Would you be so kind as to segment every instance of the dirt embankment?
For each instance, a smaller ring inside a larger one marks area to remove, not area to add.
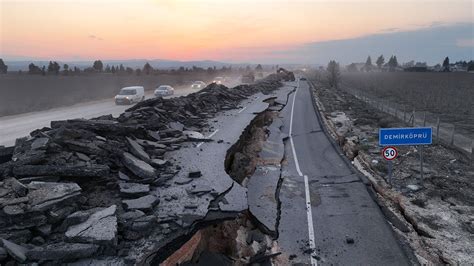
[[[333,136],[346,154],[353,162],[370,180],[380,199],[399,220],[401,224],[392,223],[395,232],[410,244],[421,264],[437,264],[444,263],[461,265],[474,264],[474,242],[474,161],[463,154],[439,144],[423,147],[424,167],[424,175],[421,179],[419,146],[399,147],[399,155],[393,165],[392,186],[387,179],[387,164],[381,156],[381,149],[378,145],[378,128],[383,127],[408,127],[403,122],[392,116],[379,111],[341,90],[329,89],[322,84],[315,82],[314,94],[325,121]]]
[[[48,109],[56,107],[65,106],[87,101],[110,98],[117,94],[120,89],[125,86],[137,85],[144,86],[146,90],[152,90],[158,85],[168,84],[174,86],[180,86],[189,85],[196,80],[208,81],[214,77],[201,73],[168,74],[146,75],[117,75],[106,73],[96,74],[87,74],[75,76],[45,76],[24,74],[22,75],[14,74],[2,75],[0,78],[0,116],[4,116]]]

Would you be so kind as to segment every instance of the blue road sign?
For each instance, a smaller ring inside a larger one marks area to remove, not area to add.
[[[379,128],[379,146],[387,146],[408,145],[428,145],[432,144],[432,127],[422,127],[418,128]]]

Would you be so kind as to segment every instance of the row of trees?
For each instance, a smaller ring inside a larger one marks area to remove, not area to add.
[[[328,85],[337,89],[341,79],[341,75],[340,66],[335,60],[331,60],[328,64],[327,69],[326,67]],[[381,55],[377,58],[376,63],[377,66],[380,70],[384,66],[388,67],[390,71],[392,71],[399,66],[398,61],[396,56],[392,55],[389,59],[387,63],[385,63],[385,59],[383,55]],[[363,68],[364,71],[372,71],[374,67],[372,60],[369,55]],[[357,66],[353,63],[348,66],[348,70],[351,71],[351,68],[355,68],[355,71],[357,71]]]
[[[60,73],[61,68],[59,64],[59,63],[51,61],[50,61],[47,68],[44,66],[40,67],[32,63],[29,64],[28,69],[28,73],[31,74],[42,74],[40,75],[52,74],[59,75]],[[62,73],[66,75],[70,74],[71,73],[79,73],[80,69],[76,67],[72,69],[70,69],[68,64],[64,64]]]
[[[458,61],[454,63],[450,63],[450,61],[449,57],[446,57],[443,61],[442,66],[442,70],[447,72],[451,71],[451,67],[458,66],[462,66],[460,67],[466,68],[467,71],[474,71],[474,60],[471,60],[468,62],[464,60],[465,61]]]
[[[361,68],[361,64],[353,63],[349,64],[346,69],[350,72],[355,72],[360,71],[369,72],[375,69],[392,71],[396,70],[400,66],[405,69],[405,71],[413,69],[415,71],[422,69],[427,70],[428,66],[426,62],[416,62],[413,60],[400,65],[396,56],[392,55],[386,63],[383,55],[380,55],[375,62],[375,65],[373,65],[371,56],[368,56],[365,63]],[[449,62],[449,57],[446,57],[443,61],[442,66],[440,63],[433,67],[439,71],[451,71],[452,66],[460,66],[464,68],[468,71],[474,70],[474,61],[459,61],[453,64]]]
[[[327,82],[330,87],[338,88],[341,79],[341,75],[340,66],[336,61],[332,60],[328,63],[326,70],[327,76]],[[450,67],[457,65],[467,68],[467,71],[474,71],[474,60],[468,61],[459,61],[453,64],[451,64],[448,56],[443,60],[442,67],[442,71],[450,71]],[[389,69],[393,69],[399,66],[398,61],[396,56],[391,56],[386,65],[383,55],[381,55],[376,59],[376,64],[379,69],[383,66],[388,66]],[[425,67],[425,69],[427,65],[424,61],[423,63],[411,61],[403,65],[406,67]],[[363,71],[371,71],[373,68],[372,61],[369,55],[363,67]],[[358,71],[355,63],[351,63],[353,64],[348,65],[347,70],[350,71],[355,68],[355,71]]]
[[[38,66],[33,63],[28,64],[28,74],[49,75],[53,74],[57,75],[61,74],[66,75],[70,75],[77,74],[82,72],[87,73],[101,73],[122,74],[126,74],[130,75],[134,74],[139,75],[144,74],[144,75],[168,73],[198,72],[212,74],[224,74],[232,72],[232,66],[228,67],[224,66],[220,68],[213,67],[203,68],[194,66],[190,68],[181,67],[177,69],[170,69],[166,70],[153,68],[147,61],[142,68],[134,69],[130,67],[124,67],[122,64],[118,65],[104,65],[101,60],[95,60],[91,66],[87,67],[82,70],[75,66],[71,69],[68,64],[65,64],[61,67],[57,61],[50,61],[47,67],[45,66]],[[246,73],[253,70],[259,72],[263,71],[263,66],[259,64],[253,69],[249,66],[244,67],[240,67],[236,70],[241,73]],[[0,61],[0,73],[7,73],[8,67],[1,58]],[[275,69],[274,65],[271,69]]]
[[[375,68],[382,69],[382,67],[387,67],[389,71],[394,71],[399,65],[397,57],[393,54],[389,59],[387,63],[385,63],[385,59],[383,55],[380,55],[375,62],[376,66],[376,67],[373,65],[371,56],[368,56],[364,66],[363,66],[361,70],[364,71],[369,72],[374,70]],[[353,63],[347,66],[347,70],[353,72],[359,71],[359,70],[356,63]]]

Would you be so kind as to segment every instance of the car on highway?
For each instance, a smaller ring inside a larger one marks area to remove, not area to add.
[[[301,82],[302,81],[306,81],[307,79],[304,77],[300,77]]]
[[[144,88],[143,86],[128,86],[130,87],[125,87],[120,90],[119,94],[115,96],[115,102],[117,105],[124,104],[131,104],[142,101],[145,99]]]
[[[201,89],[205,87],[206,85],[207,84],[202,81],[195,81],[191,86],[192,89]]]
[[[215,79],[214,77],[213,83],[217,84],[221,84],[226,80],[222,77],[216,77]]]
[[[174,94],[174,88],[172,86],[168,85],[160,85],[159,87],[155,89],[154,94],[156,97],[160,97],[169,96]]]
[[[253,72],[248,72],[243,75],[242,75],[241,79],[241,83],[246,84],[250,84],[254,82],[255,80],[255,76]]]

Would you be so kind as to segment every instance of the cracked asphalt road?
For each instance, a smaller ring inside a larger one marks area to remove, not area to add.
[[[388,223],[375,202],[370,196],[365,185],[342,158],[323,131],[321,123],[313,108],[309,86],[306,81],[301,81],[296,92],[291,95],[289,102],[280,113],[283,124],[282,133],[291,134],[292,138],[285,142],[286,163],[282,170],[283,183],[280,191],[281,211],[279,230],[279,243],[284,253],[293,258],[292,263],[318,264],[353,265],[409,265],[408,260]]]
[[[165,159],[178,161],[181,168],[178,174],[168,181],[165,186],[161,187],[155,191],[159,194],[160,204],[155,214],[159,217],[160,222],[169,221],[180,225],[175,231],[174,236],[169,235],[165,237],[159,235],[150,237],[148,242],[144,245],[130,250],[138,257],[138,261],[148,264],[154,263],[142,255],[153,253],[172,241],[189,233],[194,224],[205,221],[208,215],[217,215],[210,218],[216,220],[220,217],[234,216],[248,208],[247,199],[247,189],[236,182],[225,172],[224,163],[227,152],[233,144],[237,142],[246,127],[257,114],[267,109],[269,104],[263,101],[276,96],[274,94],[266,95],[258,93],[239,103],[242,108],[229,110],[220,113],[209,121],[209,131],[204,134],[214,141],[208,142],[202,142],[188,143],[179,149],[166,154]],[[188,173],[195,170],[199,170],[203,176],[197,178],[189,178]],[[212,208],[211,203],[217,194],[223,198],[216,207]],[[195,192],[204,191],[203,195],[197,196]],[[210,214],[211,210],[215,213]]]

